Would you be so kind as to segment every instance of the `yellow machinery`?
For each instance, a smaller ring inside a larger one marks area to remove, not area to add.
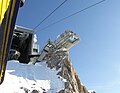
[[[24,0],[0,0],[0,83],[1,85],[4,79],[4,76],[7,62],[9,50],[10,50],[11,43],[13,34],[13,32],[16,20],[18,11],[20,6],[22,6],[24,2]]]

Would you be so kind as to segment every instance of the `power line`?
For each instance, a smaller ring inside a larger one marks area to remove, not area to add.
[[[35,30],[37,28],[48,18],[57,10],[64,4],[69,0],[66,0],[63,2],[56,8],[48,15],[37,25],[32,29]]]
[[[38,31],[40,31],[44,30],[62,21],[64,21],[64,20],[69,18],[82,12],[89,9],[90,8],[91,8],[107,0],[102,0],[98,2],[87,7],[72,14],[61,19],[43,28]]]

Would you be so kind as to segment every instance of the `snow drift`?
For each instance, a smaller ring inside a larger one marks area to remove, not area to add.
[[[17,61],[13,60],[12,61],[8,61],[7,67],[6,69],[5,78],[3,83],[0,87],[0,93],[35,93],[33,92],[38,93],[55,93],[60,90],[64,88],[64,81],[62,79],[58,78],[60,76],[56,75],[59,72],[54,69],[52,69],[48,68],[46,63],[44,62],[37,63],[36,65],[28,64],[22,64]],[[36,91],[38,92],[35,92]]]

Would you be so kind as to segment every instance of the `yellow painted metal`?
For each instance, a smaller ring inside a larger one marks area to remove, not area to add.
[[[1,24],[4,17],[4,15],[6,12],[8,8],[10,1],[11,0],[0,0],[0,24]]]

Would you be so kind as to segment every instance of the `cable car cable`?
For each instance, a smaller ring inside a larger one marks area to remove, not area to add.
[[[88,9],[93,7],[107,0],[102,0],[98,2],[87,7],[76,12],[72,14],[61,19],[51,24],[46,26],[47,27],[43,27],[43,28],[38,31],[40,31],[44,30],[56,24],[69,18],[82,12],[88,10]]]
[[[48,18],[57,10],[64,4],[69,0],[66,0],[63,2],[56,8],[48,15],[37,25],[32,29],[35,30],[37,28]]]

